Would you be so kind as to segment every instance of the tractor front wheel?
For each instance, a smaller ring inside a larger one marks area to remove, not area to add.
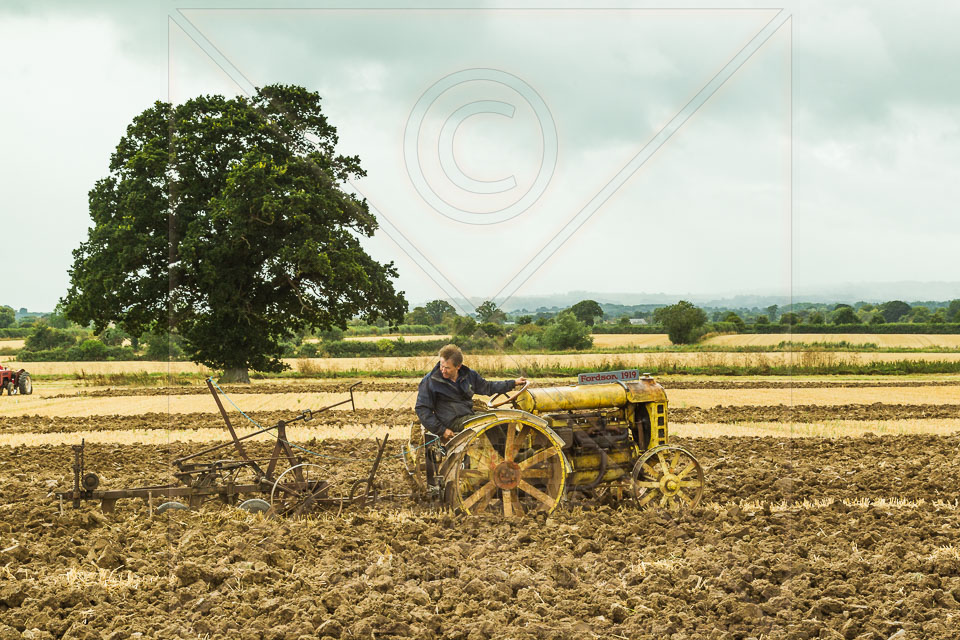
[[[634,495],[640,508],[658,506],[662,508],[678,510],[683,507],[695,507],[701,500],[704,488],[704,478],[701,466],[695,457],[688,451],[680,447],[667,445],[654,448],[644,453],[636,463],[632,473]]]
[[[2,395],[3,391],[7,391],[7,395],[13,395],[14,391],[14,385],[12,381],[8,379],[0,388],[0,395]]]

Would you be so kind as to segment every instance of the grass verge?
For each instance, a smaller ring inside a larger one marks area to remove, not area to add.
[[[751,376],[780,376],[784,377],[836,375],[869,376],[895,376],[925,374],[960,374],[960,361],[934,360],[906,360],[867,362],[851,362],[837,358],[830,352],[804,352],[795,364],[781,364],[759,361],[749,364],[725,364],[705,354],[694,363],[681,363],[665,358],[643,364],[640,369],[655,376],[671,375],[722,376],[732,377]],[[72,373],[31,374],[35,381],[78,380],[85,386],[187,386],[201,383],[207,376],[202,372],[163,373],[140,371],[109,373],[87,373],[82,370]],[[325,367],[322,362],[306,359],[297,361],[293,369],[279,373],[250,372],[251,379],[334,379],[367,378],[420,378],[427,372],[425,368],[413,366],[389,366],[390,358],[384,358],[381,369],[353,368],[338,370]],[[514,378],[520,375],[530,378],[569,378],[581,373],[639,368],[636,359],[611,357],[598,364],[546,365],[531,361],[521,368],[510,365],[481,366],[481,373],[488,378]]]
[[[960,373],[960,362],[946,361],[921,361],[907,360],[858,364],[845,362],[834,362],[826,357],[822,362],[815,358],[808,362],[797,365],[783,366],[763,363],[751,365],[701,364],[688,365],[677,363],[668,363],[646,366],[644,372],[654,375],[743,376],[882,375],[935,374]],[[636,361],[611,359],[599,367],[581,366],[550,366],[531,363],[521,369],[517,367],[485,367],[482,372],[485,377],[516,377],[520,375],[530,378],[574,377],[579,374],[599,371],[636,368]],[[288,371],[277,374],[251,374],[257,378],[335,378],[422,377],[425,372],[420,369],[401,368],[382,370],[353,369],[338,371],[328,370],[310,360],[299,361],[297,371]]]
[[[206,375],[199,373],[183,373],[171,374],[142,371],[113,373],[87,373],[82,370],[72,374],[31,374],[31,378],[36,381],[71,380],[79,381],[85,386],[138,386],[142,387],[157,386],[186,386],[198,383],[206,379]]]

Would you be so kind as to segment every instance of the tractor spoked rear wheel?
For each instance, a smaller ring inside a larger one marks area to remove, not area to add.
[[[665,445],[645,452],[636,463],[632,472],[634,496],[640,508],[655,507],[677,510],[686,507],[695,507],[701,500],[704,487],[703,472],[700,464],[691,453],[681,447]]]
[[[453,470],[451,487],[446,498],[448,504],[467,514],[502,514],[506,516],[520,516],[535,511],[552,512],[562,500],[566,475],[561,449],[540,426],[522,419],[511,418],[490,423],[481,427],[473,438],[465,445]]]

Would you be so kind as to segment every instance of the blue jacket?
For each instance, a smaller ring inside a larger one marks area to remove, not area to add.
[[[417,400],[415,410],[422,425],[430,432],[439,436],[458,418],[473,413],[473,394],[477,394],[490,396],[512,390],[515,386],[515,380],[495,381],[487,381],[476,372],[463,365],[459,369],[457,381],[453,382],[444,378],[440,372],[439,363],[419,383]]]

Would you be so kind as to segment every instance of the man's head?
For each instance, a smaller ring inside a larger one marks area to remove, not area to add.
[[[447,379],[456,379],[457,374],[463,361],[463,355],[459,347],[453,344],[448,344],[440,349],[439,354],[440,361],[439,363],[441,375]]]

